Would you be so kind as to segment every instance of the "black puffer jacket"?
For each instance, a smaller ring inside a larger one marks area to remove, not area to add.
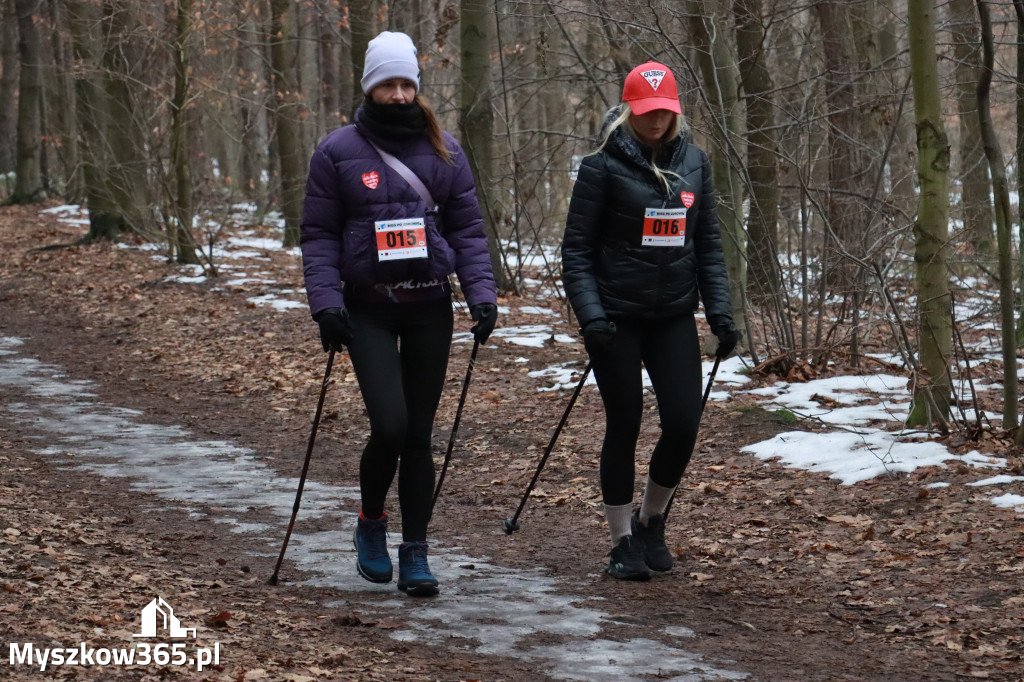
[[[716,203],[708,157],[684,135],[662,150],[658,165],[680,176],[667,175],[670,191],[656,178],[648,157],[649,151],[619,126],[601,151],[583,159],[573,190],[562,248],[563,281],[571,305],[582,327],[594,319],[622,317],[655,318],[696,312],[699,296],[704,302],[706,316],[712,330],[732,320],[728,281],[716,212]],[[691,193],[693,202],[686,215],[684,246],[645,246],[641,243],[646,208],[683,208],[683,193]]]

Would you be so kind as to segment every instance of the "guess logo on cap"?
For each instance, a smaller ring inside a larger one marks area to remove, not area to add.
[[[679,194],[683,203],[686,208],[690,208],[693,204],[695,199],[694,194],[690,192],[683,191]]]
[[[370,189],[376,189],[379,183],[379,174],[375,171],[370,171],[372,172],[362,174],[362,181],[364,185]]]
[[[652,69],[654,70],[643,71],[641,74],[650,84],[653,90],[656,91],[667,73],[663,70]]]

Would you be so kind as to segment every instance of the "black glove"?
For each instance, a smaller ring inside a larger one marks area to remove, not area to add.
[[[494,304],[487,303],[473,305],[470,309],[471,319],[477,323],[470,329],[475,339],[480,344],[484,344],[487,340],[495,327],[498,313],[497,308]]]
[[[715,335],[718,339],[718,348],[716,354],[717,357],[723,359],[729,356],[735,349],[742,337],[742,333],[736,327],[732,320],[728,320],[727,322],[718,324],[712,330]]]
[[[583,329],[584,343],[587,352],[592,355],[606,350],[612,345],[616,331],[616,327],[615,323],[604,318],[600,318],[591,321],[586,324]]]
[[[348,345],[353,339],[353,330],[347,310],[340,308],[329,308],[318,313],[315,318],[319,326],[321,340],[324,351],[335,350],[341,350],[343,345]]]

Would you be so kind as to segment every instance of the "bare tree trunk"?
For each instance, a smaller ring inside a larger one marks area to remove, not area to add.
[[[862,149],[855,158],[854,179],[860,195],[852,197],[857,213],[850,218],[860,223],[851,226],[855,232],[845,239],[846,244],[863,263],[872,262],[881,249],[876,245],[891,243],[885,231],[886,222],[883,218],[881,190],[889,151],[890,134],[884,123],[891,94],[884,76],[890,65],[882,63],[878,27],[881,22],[879,0],[864,0],[851,4],[848,9],[856,60],[856,75],[853,82],[859,89],[854,93],[859,135],[854,144]],[[867,282],[871,271],[859,263],[853,272],[851,306],[850,363],[854,368],[861,365],[861,340],[871,334],[861,308],[867,308],[870,294]]]
[[[199,164],[193,166],[192,176],[207,177],[212,174],[227,192],[235,193],[240,189],[240,145],[233,127],[235,123],[234,101],[227,97],[216,101],[205,100],[205,106],[198,103],[193,105],[194,110],[189,112],[189,124],[200,131],[190,137],[190,153],[198,157]],[[232,56],[225,53],[207,56],[203,61],[222,63],[209,68],[228,70]],[[200,98],[200,94],[193,88],[189,98]],[[201,200],[202,192],[194,180],[193,185]]]
[[[78,65],[75,82],[78,119],[82,137],[83,174],[90,225],[86,240],[116,240],[127,224],[118,204],[113,200],[109,182],[110,155],[106,143],[110,122],[109,106],[99,73],[102,47],[100,42],[102,18],[99,8],[89,0],[68,0],[69,24],[72,31],[74,57]]]
[[[104,92],[107,127],[104,142],[109,151],[106,184],[111,198],[117,205],[117,211],[127,227],[144,234],[152,215],[149,209],[152,205],[148,169],[145,150],[147,138],[136,115],[139,102],[136,97],[142,85],[132,72],[139,67],[136,47],[131,40],[132,5],[124,0],[104,0],[101,4],[103,14],[102,34],[106,39],[100,57],[101,81]]]
[[[828,228],[836,251],[826,251],[826,276],[848,303],[851,320],[850,346],[851,364],[856,367],[860,364],[861,308],[866,295],[865,273],[860,265],[867,257],[871,242],[872,212],[867,205],[879,172],[867,148],[877,146],[878,130],[871,117],[872,113],[869,100],[860,101],[858,95],[872,91],[870,70],[862,74],[857,61],[870,62],[871,53],[867,46],[858,51],[858,45],[867,41],[866,18],[871,16],[872,3],[862,4],[826,0],[814,3],[823,38],[823,56],[826,70],[825,92],[828,121]]]
[[[850,5],[836,0],[825,0],[813,3],[822,29],[823,51],[826,71],[825,84],[829,129],[828,157],[829,175],[828,219],[839,250],[861,258],[864,254],[865,228],[868,223],[861,197],[869,195],[864,182],[865,160],[857,145],[862,135],[856,96],[857,68],[850,15]],[[833,280],[848,286],[855,280],[848,266],[839,272],[832,272]]]
[[[914,227],[918,290],[920,363],[923,373],[915,377],[913,401],[907,423],[911,426],[938,424],[944,431],[948,424],[951,395],[950,363],[952,346],[951,301],[948,284],[948,196],[949,144],[943,125],[935,46],[934,9],[932,0],[908,0],[908,25],[918,147],[918,174],[920,186],[919,211]]]
[[[716,122],[714,126],[714,146],[710,154],[713,179],[718,200],[718,215],[730,284],[731,301],[735,320],[738,327],[747,331],[746,339],[750,339],[746,316],[746,296],[745,237],[742,217],[743,185],[736,161],[731,157],[730,148],[734,140],[743,139],[743,119],[738,99],[739,72],[735,57],[730,53],[728,31],[730,13],[725,10],[720,0],[688,0],[687,7],[690,18],[690,26],[707,97],[711,105],[711,115]]]
[[[416,41],[416,25],[422,20],[419,14],[415,13],[412,0],[391,0],[388,4],[388,30],[402,32],[408,35],[414,40],[414,44],[419,45]]]
[[[499,70],[495,78],[495,105],[499,107],[499,129],[494,132],[501,137],[493,163],[500,195],[507,197],[511,188],[511,204],[504,213],[505,259],[509,271],[507,289],[515,294],[523,278],[522,264],[538,236],[537,223],[545,213],[539,189],[545,166],[551,161],[542,151],[542,136],[529,130],[543,129],[544,114],[542,97],[536,96],[519,96],[539,82],[539,63],[512,47],[526,44],[538,35],[535,16],[516,16],[512,8],[513,3],[502,0],[496,3],[496,51]]]
[[[275,98],[274,112],[277,137],[277,148],[281,171],[282,208],[285,220],[284,247],[298,246],[304,193],[306,153],[303,143],[301,94],[298,81],[298,47],[297,5],[294,0],[271,0],[271,23],[270,38]]]
[[[349,3],[349,22],[351,33],[351,42],[350,49],[352,69],[352,97],[351,108],[345,114],[351,117],[362,102],[362,92],[360,82],[363,74],[366,50],[369,42],[375,35],[375,25],[374,16],[376,1],[372,0],[354,0]]]
[[[317,124],[323,114],[323,100],[319,95],[322,84],[319,72],[319,30],[312,15],[312,4],[308,2],[297,2],[295,8],[297,33],[296,100],[301,113],[300,125],[301,137],[300,149],[312,151],[325,131]],[[308,157],[303,153],[303,165],[308,161]]]
[[[1008,184],[1000,146],[992,119],[990,101],[990,88],[993,75],[994,47],[989,2],[978,0],[977,5],[981,26],[981,37],[983,49],[983,66],[977,86],[978,114],[981,135],[992,180],[992,190],[995,197],[995,211],[999,269],[1000,301],[1003,353],[1003,427],[1010,432],[1018,427],[1017,396],[1018,381],[1015,334],[1013,276],[1011,236],[1012,226]]]
[[[175,221],[170,221],[167,228],[169,243],[178,263],[195,264],[199,261],[192,238],[193,216],[193,196],[192,175],[189,156],[190,115],[187,110],[189,97],[189,75],[190,69],[192,0],[178,0],[175,25],[175,39],[172,45],[175,83],[171,104],[172,116],[172,140],[171,144],[172,164],[175,176]]]
[[[507,273],[501,257],[498,227],[503,216],[502,207],[495,190],[497,178],[494,167],[494,96],[491,64],[497,42],[494,4],[488,0],[462,0],[460,32],[462,81],[460,104],[462,141],[469,159],[482,205],[492,267],[498,287],[503,290],[508,287]]]
[[[17,98],[19,71],[17,19],[13,0],[0,0],[0,14],[4,20],[0,22],[0,101],[7,104],[0,107],[0,177],[15,171],[16,167],[17,121],[16,109],[13,105]]]
[[[1024,164],[1019,160],[1024,159],[1024,0],[1012,0],[1017,19],[1016,74],[1016,139],[1018,210],[1018,233],[1019,243],[1024,244],[1024,202],[1019,199],[1024,196]],[[1018,314],[1016,337],[1018,347],[1024,346],[1024,297],[1022,297]],[[1018,254],[1018,270],[1017,275],[1018,291],[1024,291],[1024,258]],[[1017,445],[1024,445],[1024,428],[1017,432],[1016,441]]]
[[[80,166],[79,136],[77,131],[75,114],[77,107],[74,94],[73,67],[67,36],[67,14],[65,3],[59,0],[50,0],[49,5],[50,17],[53,28],[52,41],[55,72],[53,89],[56,99],[54,108],[58,140],[56,146],[64,172],[64,188],[63,193],[66,199],[73,202],[81,202],[84,197],[84,186],[82,180]]]
[[[194,132],[189,137],[189,148],[193,158],[191,170],[193,177],[194,207],[204,203],[204,188],[212,188],[204,179],[210,177],[216,178],[216,186],[234,200],[241,199],[240,192],[244,192],[244,183],[240,167],[241,151],[241,128],[236,116],[238,100],[229,93],[237,92],[237,84],[243,77],[236,67],[236,56],[241,48],[234,40],[238,27],[244,20],[243,16],[232,15],[232,29],[215,42],[206,36],[203,25],[191,21],[192,42],[190,54],[193,59],[198,58],[199,62],[192,65],[188,72],[190,83],[188,122]],[[206,73],[218,76],[217,95],[208,98],[205,81]],[[209,48],[201,54],[196,52],[196,40],[204,40]]]
[[[43,184],[42,167],[42,41],[39,28],[41,1],[37,0],[14,0],[19,37],[18,44],[20,67],[16,156],[17,170],[14,192],[10,199],[10,203],[33,203],[45,200],[46,194]]]
[[[889,204],[891,213],[909,215],[913,213],[916,202],[914,157],[916,145],[911,111],[912,107],[903,103],[905,95],[905,68],[900,56],[902,49],[897,31],[897,19],[890,17],[884,21],[878,35],[881,59],[886,63],[894,65],[890,72],[896,75],[890,78],[890,90],[894,96],[890,111],[892,115],[891,122],[896,128],[893,148],[889,156],[889,168],[892,185]]]
[[[959,119],[959,176],[961,188],[960,212],[964,228],[963,244],[970,246],[978,255],[991,257],[996,249],[993,243],[993,219],[988,168],[978,123],[978,72],[981,66],[976,16],[973,10],[973,0],[950,0],[949,12],[955,51],[956,94]]]
[[[326,132],[343,125],[343,117],[341,105],[341,52],[345,46],[341,42],[338,28],[341,23],[338,8],[332,3],[328,3],[321,14],[317,18],[319,50],[321,100],[321,118],[320,131]]]
[[[881,22],[879,0],[862,0],[850,4],[849,13],[852,34],[858,89],[855,93],[859,131],[858,141],[865,149],[860,155],[860,185],[868,191],[882,173],[882,163],[888,136],[882,124],[884,118],[883,107],[890,95],[883,76],[890,66],[882,63],[878,37],[878,27]],[[869,231],[866,242],[874,241],[877,231],[871,229],[878,223],[873,219],[877,213],[870,200],[862,199],[865,222],[855,229],[859,231]]]
[[[774,130],[775,126],[773,84],[767,61],[768,57],[765,51],[766,37],[762,17],[763,11],[761,0],[735,0],[733,7],[736,17],[736,37],[738,52],[738,63],[746,107],[747,135],[747,163],[750,182],[750,203],[747,231],[749,241],[747,271],[749,291],[762,301],[773,301],[778,305],[784,298],[777,259],[778,195],[778,183],[776,162],[778,154]],[[788,337],[783,341],[787,348],[794,347],[788,323],[780,330]]]
[[[361,91],[358,87],[358,83],[353,81],[354,68],[353,59],[353,35],[351,29],[351,20],[339,27],[339,47],[337,55],[338,63],[338,110],[339,114],[338,125],[343,125],[352,121],[352,114],[357,107],[356,102],[362,102]]]
[[[236,33],[238,45],[235,54],[236,71],[239,75],[236,98],[238,102],[237,111],[240,147],[239,165],[242,185],[247,196],[259,200],[261,204],[266,202],[266,176],[269,172],[269,152],[268,111],[273,104],[265,101],[265,85],[268,81],[262,40],[258,38],[261,34],[253,17],[248,13],[249,7],[247,3],[236,7],[242,16],[239,28]]]
[[[548,134],[545,139],[546,155],[549,160],[547,175],[548,189],[546,199],[546,208],[549,215],[561,217],[566,214],[571,193],[571,178],[568,170],[572,164],[570,143],[560,136]],[[559,56],[569,48],[567,39],[557,26],[558,19],[554,17],[549,1],[539,10],[542,14],[541,24],[546,38],[541,55],[541,77],[546,81],[559,74],[560,69]],[[540,94],[543,104],[545,130],[552,131],[564,129],[566,123],[564,97],[559,87],[543,87]],[[564,229],[564,221],[559,220],[554,232],[560,236]],[[578,118],[572,118],[571,122],[574,127]]]

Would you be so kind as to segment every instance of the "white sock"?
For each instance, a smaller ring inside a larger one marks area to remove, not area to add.
[[[664,514],[669,501],[676,488],[674,487],[670,488],[662,486],[656,483],[649,477],[648,477],[644,494],[638,515],[640,523],[646,526],[649,519],[653,516]]]
[[[605,504],[604,506],[613,546],[617,545],[620,539],[624,536],[631,534],[631,527],[632,503],[614,506]]]

